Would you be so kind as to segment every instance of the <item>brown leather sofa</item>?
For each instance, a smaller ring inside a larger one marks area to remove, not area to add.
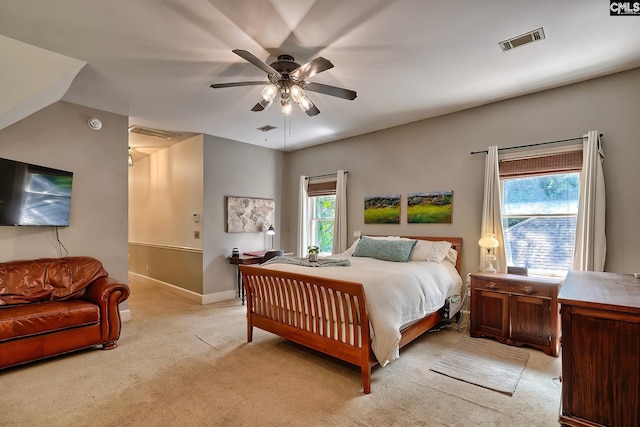
[[[88,257],[66,257],[62,258],[48,258],[0,263],[0,369],[81,349],[98,346],[105,350],[115,348],[120,334],[121,324],[118,304],[126,300],[130,293],[129,287],[108,276],[99,260]]]

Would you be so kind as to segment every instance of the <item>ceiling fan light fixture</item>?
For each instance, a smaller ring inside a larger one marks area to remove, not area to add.
[[[311,108],[312,104],[309,98],[305,95],[303,95],[300,99],[298,103],[303,111],[305,112],[309,110]]]
[[[292,113],[292,106],[290,102],[286,101],[282,101],[282,107],[281,112],[286,116],[290,116]]]
[[[296,84],[293,84],[290,89],[290,92],[291,98],[294,102],[299,103],[300,103],[304,96],[305,98],[306,96],[302,88]]]
[[[271,102],[275,99],[278,93],[278,87],[274,84],[268,84],[262,91],[262,96],[264,100],[270,103]]]

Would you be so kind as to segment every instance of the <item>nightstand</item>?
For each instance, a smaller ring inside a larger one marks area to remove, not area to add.
[[[505,344],[521,346],[525,345],[539,349],[551,356],[558,357],[560,346],[560,317],[558,299],[558,293],[562,283],[562,278],[546,278],[497,273],[472,273],[471,278],[471,318],[470,336],[475,337],[492,337]]]

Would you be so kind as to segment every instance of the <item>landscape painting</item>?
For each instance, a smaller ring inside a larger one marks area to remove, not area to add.
[[[452,223],[452,213],[453,191],[439,191],[434,192],[409,193],[407,196],[407,223]]]
[[[400,195],[390,195],[388,196],[371,196],[365,197],[364,204],[364,224],[400,224]]]

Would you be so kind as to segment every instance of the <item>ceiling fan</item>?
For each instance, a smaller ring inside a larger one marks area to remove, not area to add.
[[[268,65],[246,50],[235,49],[233,52],[244,59],[267,73],[268,81],[253,81],[211,84],[210,88],[223,88],[241,86],[264,85],[261,100],[250,111],[262,111],[268,107],[274,102],[280,102],[283,114],[290,115],[292,111],[292,103],[298,104],[303,111],[309,116],[315,116],[321,112],[306,95],[305,90],[324,94],[349,100],[354,100],[358,94],[354,91],[324,84],[310,82],[306,80],[317,74],[335,67],[330,61],[322,57],[318,57],[303,65],[296,63],[293,57],[285,54],[279,55],[276,61]]]

